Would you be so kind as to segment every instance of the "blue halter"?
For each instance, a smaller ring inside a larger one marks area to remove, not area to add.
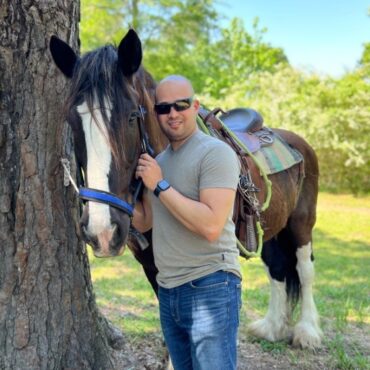
[[[79,190],[79,196],[81,200],[88,201],[92,201],[109,205],[122,211],[126,213],[132,218],[133,215],[134,204],[130,204],[127,202],[121,199],[112,193],[99,190],[90,188],[80,187]]]

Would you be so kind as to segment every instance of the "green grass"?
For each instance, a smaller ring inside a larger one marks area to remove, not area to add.
[[[369,333],[370,328],[370,196],[358,198],[348,195],[334,195],[320,192],[319,199],[317,221],[314,232],[314,247],[316,276],[314,288],[315,299],[326,338],[324,342],[325,349],[328,353],[328,367],[339,369],[370,369],[369,352],[364,354],[362,342],[347,339],[355,329]],[[113,323],[123,329],[132,342],[145,336],[160,335],[157,300],[145,278],[141,268],[128,251],[123,256],[111,259],[96,259],[90,255],[93,282],[98,304]],[[267,309],[269,296],[269,285],[261,260],[253,259],[248,261],[242,260],[243,282],[243,304],[241,329],[251,320],[263,316]],[[258,341],[262,350],[274,354],[279,353],[288,356],[293,364],[298,361],[300,355],[289,349],[286,343],[271,343],[264,341]]]

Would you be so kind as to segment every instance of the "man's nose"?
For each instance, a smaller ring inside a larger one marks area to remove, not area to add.
[[[177,112],[173,106],[171,106],[169,114],[170,117],[176,116],[178,112]]]

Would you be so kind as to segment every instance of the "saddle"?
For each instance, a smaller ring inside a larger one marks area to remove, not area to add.
[[[236,132],[255,132],[259,130],[263,127],[263,119],[259,112],[249,108],[235,108],[223,113],[218,118],[233,131]]]
[[[222,126],[220,120],[230,130],[234,133],[237,138],[246,146],[251,153],[255,153],[263,146],[267,146],[273,144],[273,136],[263,127],[263,119],[260,113],[250,108],[238,108],[232,109],[226,112],[222,111],[219,107],[204,115],[206,112],[203,107],[200,112],[200,115],[205,123],[209,123],[215,131],[220,131]],[[221,112],[222,114],[217,117],[215,116]]]

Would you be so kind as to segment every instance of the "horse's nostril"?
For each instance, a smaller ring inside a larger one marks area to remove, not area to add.
[[[114,224],[113,227],[113,233],[112,240],[111,244],[114,246],[120,246],[120,245],[122,242],[122,232],[120,227],[119,224]]]

